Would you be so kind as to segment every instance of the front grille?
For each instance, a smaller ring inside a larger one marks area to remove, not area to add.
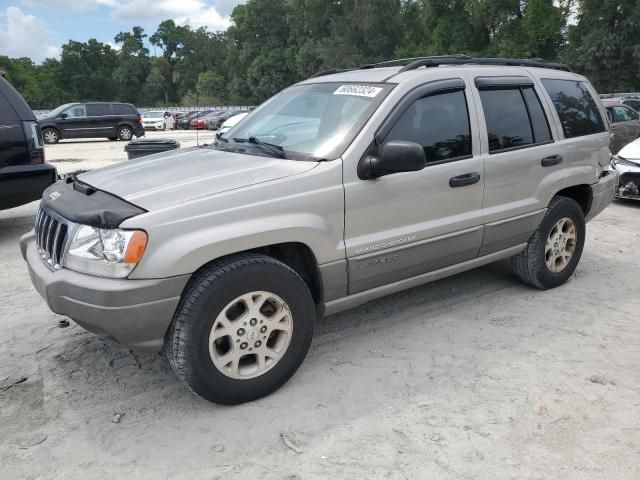
[[[35,226],[36,242],[38,252],[48,266],[54,269],[60,269],[69,230],[68,224],[60,217],[52,213],[40,208],[36,216]]]

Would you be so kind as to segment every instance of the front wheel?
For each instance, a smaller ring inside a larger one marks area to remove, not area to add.
[[[47,128],[43,129],[42,133],[45,143],[50,144],[55,144],[59,142],[60,138],[58,131],[52,128]]]
[[[117,135],[119,140],[124,141],[129,141],[132,139],[133,135],[133,131],[130,127],[126,126],[121,126],[118,130]]]
[[[529,240],[526,248],[519,254],[512,258],[512,268],[516,277],[524,283],[540,289],[547,289],[554,288],[565,283],[574,272],[581,257],[585,241],[586,231],[584,214],[580,206],[573,199],[559,196],[552,200],[539,226]]]
[[[296,272],[284,264],[270,257],[254,254],[238,255],[212,264],[191,280],[178,307],[164,348],[175,372],[195,393],[212,402],[231,405],[258,399],[278,389],[294,374],[306,356],[312,340],[315,323],[315,306],[307,285]]]

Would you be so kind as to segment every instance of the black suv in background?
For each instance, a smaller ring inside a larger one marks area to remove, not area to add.
[[[44,141],[49,144],[56,144],[60,139],[105,137],[111,140],[119,139],[125,141],[132,140],[134,136],[139,137],[145,134],[142,124],[141,117],[137,109],[132,104],[117,102],[83,102],[62,105],[50,112],[46,117],[39,119],[39,123],[43,133]]]
[[[44,162],[44,151],[42,135],[40,129],[33,112],[18,92],[4,79],[0,71],[0,210],[10,208],[30,202],[41,197],[43,191],[57,179],[56,168]]]

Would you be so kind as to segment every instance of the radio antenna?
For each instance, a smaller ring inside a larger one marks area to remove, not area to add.
[[[198,148],[199,146],[199,131],[198,124],[200,112],[199,109],[199,93],[196,85],[196,136],[196,143]]]

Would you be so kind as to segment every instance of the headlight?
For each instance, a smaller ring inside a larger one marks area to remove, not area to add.
[[[613,159],[614,164],[625,165],[623,166],[634,167],[640,167],[640,164],[637,163],[626,159],[618,155],[615,155]]]
[[[75,229],[64,258],[64,266],[74,271],[102,277],[123,278],[129,275],[141,259],[147,244],[147,234],[143,231],[138,230],[102,229],[81,225]]]

